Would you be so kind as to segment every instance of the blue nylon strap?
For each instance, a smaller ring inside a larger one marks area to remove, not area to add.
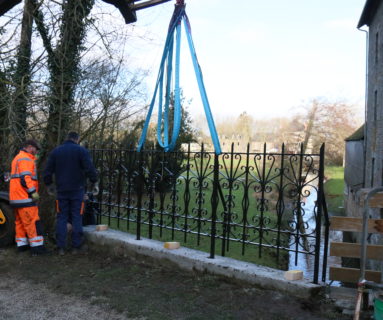
[[[186,34],[202,101],[216,154],[220,154],[221,150],[219,141],[214,122],[203,81],[202,71],[198,63],[196,53],[192,39],[190,24],[187,16],[185,12],[185,5],[177,6],[171,20],[161,61],[160,68],[154,92],[137,149],[139,152],[143,148],[146,138],[150,120],[158,92],[159,92],[158,103],[159,108],[158,112],[157,139],[160,146],[166,151],[172,151],[176,144],[180,129],[182,120],[182,114],[180,96],[180,62],[181,40],[181,23],[183,18]],[[174,34],[176,32],[175,64],[174,71],[175,76],[174,91],[173,129],[170,144],[169,141],[169,108],[171,97],[171,79],[173,68]],[[165,67],[166,65],[166,79],[165,100],[164,107],[163,104]]]
[[[182,114],[180,100],[180,60],[181,38],[181,24],[179,23],[176,29],[177,33],[176,35],[177,39],[176,44],[176,54],[175,81],[174,100],[173,129],[171,142],[169,146],[164,151],[170,151],[174,149],[179,134],[181,123]]]
[[[172,40],[173,37],[171,33],[169,32],[166,39],[165,46],[161,60],[160,67],[154,92],[149,108],[141,136],[138,144],[137,151],[141,151],[146,139],[148,127],[149,127],[150,120],[153,110],[154,105],[156,100],[157,92],[159,88],[160,84],[161,86],[161,95],[160,99],[162,104],[162,91],[163,81],[164,67],[167,56],[169,44]]]
[[[206,116],[210,133],[212,138],[216,154],[221,154],[221,149],[215,125],[211,111],[209,102],[207,96],[206,91],[203,80],[202,72],[197,59],[196,53],[192,39],[191,32],[190,24],[188,18],[185,13],[184,23],[190,51],[197,80],[198,85]]]
[[[168,139],[168,125],[169,109],[171,90],[171,79],[173,59],[173,49],[174,39],[172,35],[169,45],[167,55],[167,72],[166,77],[167,75],[166,90],[164,110],[164,115],[162,115],[162,104],[163,84],[163,80],[160,84],[160,93],[159,102],[158,117],[157,134],[157,138],[159,145],[163,148],[167,148],[168,144],[169,144]],[[162,141],[162,124],[162,119],[164,119],[164,141]]]

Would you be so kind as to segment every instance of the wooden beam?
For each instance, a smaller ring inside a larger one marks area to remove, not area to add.
[[[361,244],[357,243],[330,242],[330,256],[346,257],[351,258],[360,258],[361,248]],[[367,245],[367,259],[383,260],[383,245]]]
[[[381,191],[370,198],[369,203],[370,204],[368,204],[370,208],[383,208],[383,194]]]
[[[383,192],[378,192],[371,197],[368,204],[370,208],[383,208]],[[362,207],[364,207],[365,203],[364,202],[367,195],[372,189],[370,188],[364,188],[359,191],[360,195],[359,196],[359,205]]]
[[[362,232],[362,218],[346,217],[334,216],[330,218],[330,230],[335,230],[355,232]],[[368,233],[383,233],[383,219],[368,219]]]
[[[360,269],[351,268],[335,267],[330,267],[329,270],[329,279],[344,282],[352,283],[356,283],[359,281],[360,273]],[[381,272],[377,271],[367,270],[366,273],[366,280],[372,281],[378,283],[382,282],[381,281]]]

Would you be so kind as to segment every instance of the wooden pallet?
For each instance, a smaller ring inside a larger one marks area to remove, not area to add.
[[[334,216],[330,218],[330,230],[335,230],[347,232],[362,232],[363,218],[347,217]],[[358,243],[334,242],[330,242],[330,256],[354,258],[360,258],[361,250],[361,245]],[[329,271],[329,279],[343,282],[354,283],[358,282],[360,275],[360,269],[352,268],[330,266]],[[367,259],[383,260],[383,245],[367,245]],[[383,219],[368,219],[368,233],[378,233],[383,234]],[[383,208],[383,193],[378,193],[370,199],[368,206],[371,208]],[[366,279],[377,283],[381,283],[381,272],[379,271],[366,270]]]

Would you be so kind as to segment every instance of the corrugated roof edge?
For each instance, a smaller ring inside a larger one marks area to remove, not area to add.
[[[362,14],[358,23],[357,28],[359,28],[365,25],[370,26],[370,24],[375,15],[376,12],[378,8],[381,3],[381,0],[367,0],[363,9]]]
[[[364,123],[362,126],[358,128],[355,132],[345,139],[346,143],[348,141],[355,141],[364,140]]]

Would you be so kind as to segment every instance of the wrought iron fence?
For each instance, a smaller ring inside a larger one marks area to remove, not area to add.
[[[328,220],[323,191],[324,165],[324,144],[318,154],[304,154],[302,146],[298,153],[288,152],[283,144],[278,152],[267,152],[266,143],[262,152],[251,152],[248,145],[247,152],[235,153],[233,144],[230,151],[218,156],[201,148],[198,152],[191,152],[190,147],[183,152],[172,152],[168,153],[152,150],[139,152],[125,149],[92,149],[93,161],[100,172],[100,192],[94,203],[98,213],[97,220],[119,228],[133,229],[138,240],[143,236],[150,238],[162,236],[165,231],[170,232],[172,239],[181,234],[184,242],[193,241],[198,245],[209,242],[210,258],[215,258],[217,247],[223,257],[235,244],[243,254],[250,248],[255,248],[259,258],[267,252],[278,262],[283,254],[288,254],[290,259],[297,264],[299,255],[314,257],[313,283],[317,283],[321,267],[323,282],[326,278],[326,271],[328,236]],[[325,231],[321,230],[324,221]]]

